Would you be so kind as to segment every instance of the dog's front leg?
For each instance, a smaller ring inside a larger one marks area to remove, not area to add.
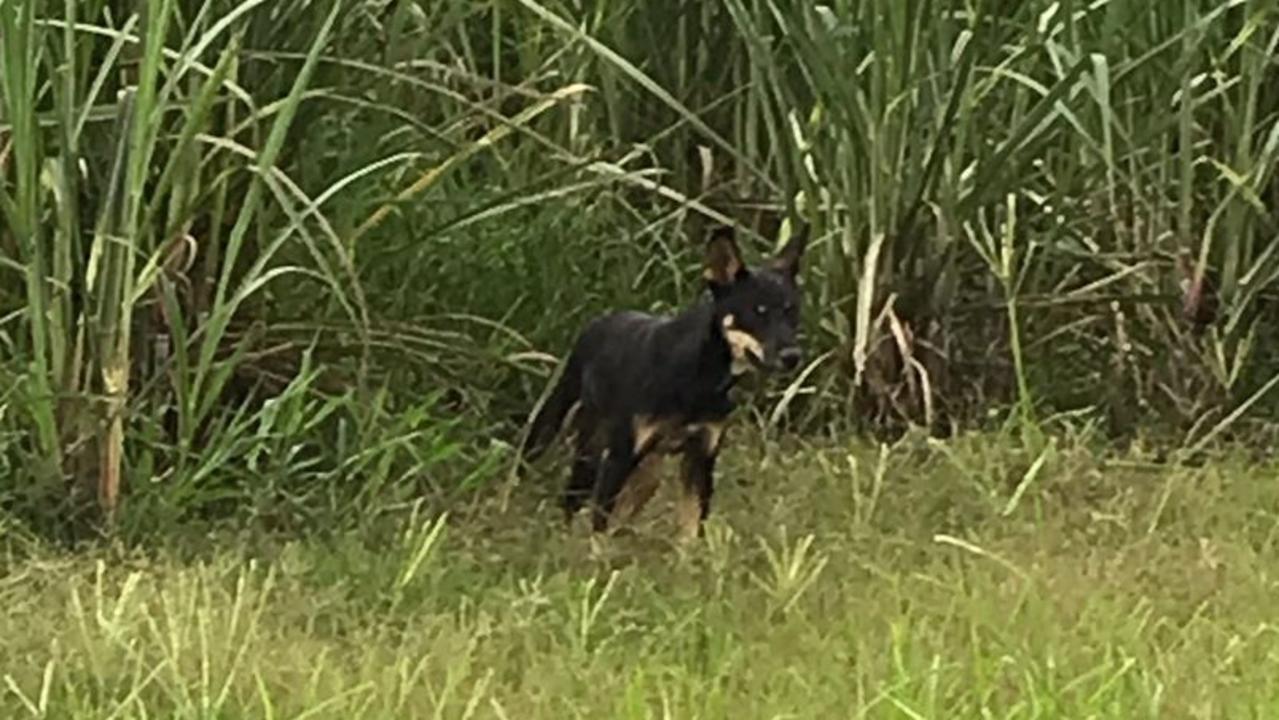
[[[677,541],[686,542],[703,535],[704,521],[709,516],[714,487],[714,472],[723,431],[722,425],[707,426],[697,438],[689,442],[684,451],[681,467],[681,492],[677,504]]]

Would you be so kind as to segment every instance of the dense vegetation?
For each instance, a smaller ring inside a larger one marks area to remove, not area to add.
[[[896,431],[910,423],[945,431],[1015,407],[1018,422],[1036,424],[1061,412],[1119,438],[1155,426],[1193,444],[1268,415],[1263,396],[1276,375],[1266,305],[1279,264],[1271,214],[1279,140],[1276,9],[1272,2],[1080,3],[1035,2],[651,3],[185,2],[69,3],[7,0],[3,6],[3,383],[1,448],[9,502],[65,518],[87,507],[79,490],[96,487],[105,506],[155,525],[227,505],[280,518],[375,497],[445,491],[492,476],[493,438],[512,441],[576,324],[607,305],[665,309],[695,296],[700,232],[708,222],[738,222],[756,254],[778,240],[782,223],[811,222],[819,239],[806,275],[811,366],[792,388],[761,389],[758,408],[795,430],[829,427]]]

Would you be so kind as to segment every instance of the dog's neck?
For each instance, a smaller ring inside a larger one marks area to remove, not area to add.
[[[724,314],[717,306],[713,297],[704,297],[701,301],[685,310],[670,320],[675,325],[681,325],[687,328],[698,327],[695,355],[685,355],[683,362],[690,363],[700,382],[701,392],[708,392],[725,397],[742,375],[754,369],[747,364],[734,363],[732,351],[726,338],[723,322]]]
[[[716,391],[727,393],[741,377],[754,371],[755,367],[747,359],[737,357],[733,352],[727,334],[726,315],[713,306],[711,314],[711,324],[708,329],[713,341],[707,345],[714,348],[709,362],[722,377],[716,386]]]

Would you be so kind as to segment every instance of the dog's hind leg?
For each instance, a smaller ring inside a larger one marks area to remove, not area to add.
[[[590,496],[594,485],[599,474],[600,464],[599,458],[592,448],[579,445],[572,466],[568,482],[563,495],[563,507],[565,515],[565,522],[570,523]]]
[[[600,465],[598,479],[594,488],[592,526],[595,532],[602,532],[606,530],[616,505],[619,493],[635,470],[646,448],[637,453],[633,428],[629,422],[618,422],[609,431],[608,453]]]
[[[601,454],[597,440],[594,413],[586,407],[580,407],[575,419],[574,458],[562,500],[566,524],[571,522],[577,513],[590,497],[600,472]]]
[[[649,452],[642,461],[638,462],[635,470],[619,492],[612,517],[615,522],[628,523],[637,517],[644,507],[653,497],[660,485],[660,464],[661,456],[655,452]]]

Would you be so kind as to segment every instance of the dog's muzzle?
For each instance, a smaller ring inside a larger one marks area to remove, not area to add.
[[[779,351],[778,356],[778,364],[780,368],[787,372],[792,372],[798,367],[802,359],[802,353],[797,347],[788,347]]]

